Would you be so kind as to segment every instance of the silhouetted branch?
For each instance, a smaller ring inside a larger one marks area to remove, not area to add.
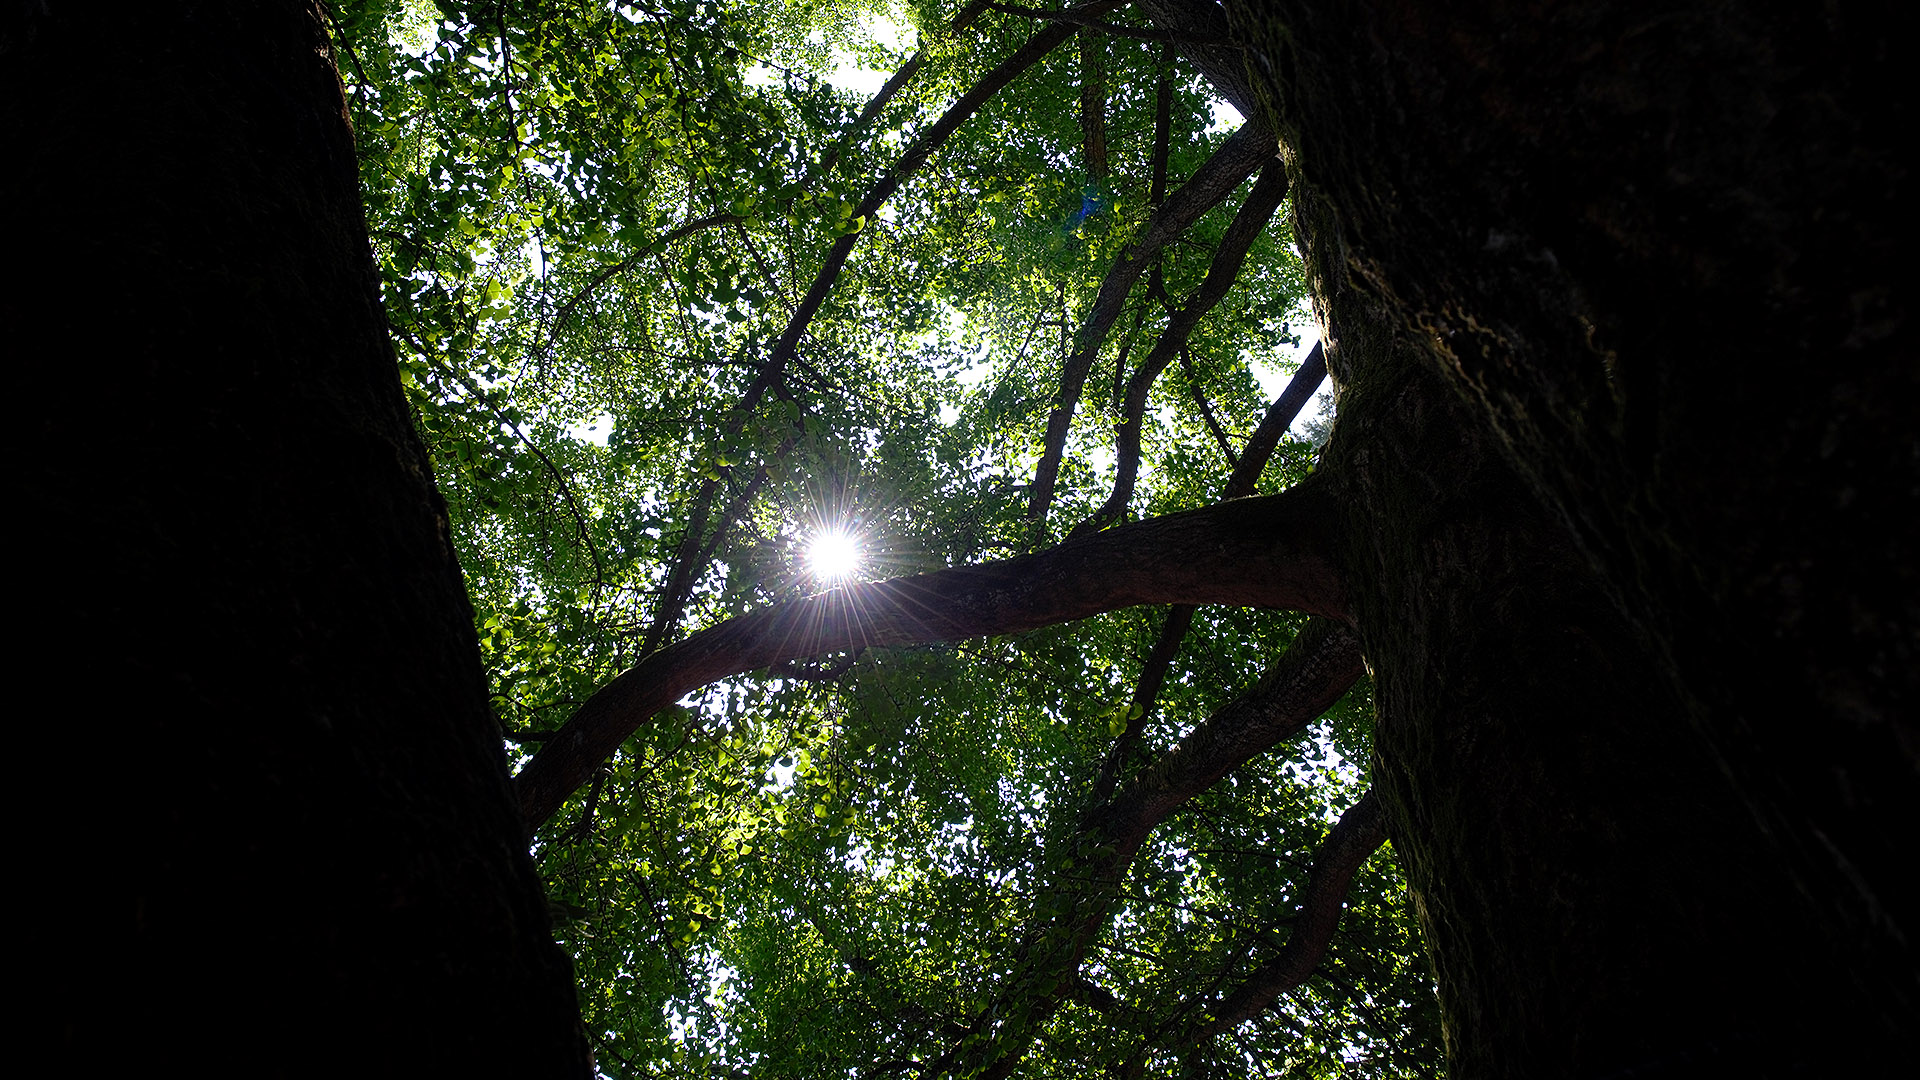
[[[1068,538],[1103,528],[1121,517],[1135,487],[1141,456],[1141,425],[1149,392],[1158,377],[1184,347],[1199,322],[1225,296],[1244,264],[1246,254],[1285,198],[1288,188],[1285,171],[1276,160],[1269,163],[1228,227],[1216,249],[1204,281],[1175,314],[1130,382],[1116,436],[1116,478],[1113,490],[1104,504],[1071,531]]]
[[[1192,363],[1188,350],[1182,349],[1180,355],[1183,370],[1187,378],[1189,390],[1209,431],[1216,441],[1230,470],[1237,468],[1237,460],[1224,430],[1215,416]]]
[[[975,112],[1003,88],[1031,68],[1078,30],[1071,24],[1057,24],[1040,31],[1012,55],[988,72],[902,153],[891,168],[871,186],[852,214],[863,226],[836,239],[808,291],[775,344],[770,361],[777,367],[791,356],[805,330],[830,293],[864,226],[907,178]],[[1076,10],[1095,14],[1116,7],[1121,0],[1096,0]]]
[[[993,10],[1004,13],[1069,24],[1116,36],[1148,41],[1179,42],[1236,50],[1242,47],[1223,36],[1203,37],[1179,30],[1133,27],[1100,21],[1078,10],[1038,9],[1008,3],[994,2],[985,5]]]
[[[1273,157],[1277,144],[1265,131],[1248,124],[1228,139],[1188,181],[1159,207],[1104,278],[1093,305],[1076,338],[1074,350],[1065,363],[1044,438],[1042,456],[1037,468],[1026,516],[1036,524],[1044,520],[1051,503],[1068,431],[1089,373],[1135,282],[1152,262],[1162,246],[1184,233],[1201,215],[1225,198],[1247,177]]]
[[[876,119],[884,108],[924,66],[926,52],[923,48],[906,61],[875,94],[861,112],[803,179],[802,187],[809,186],[814,179],[826,175],[836,164],[846,145],[848,137],[864,129]],[[976,0],[955,15],[946,28],[949,33],[956,33],[970,26],[991,6],[983,0]]]
[[[1208,1011],[1209,1019],[1199,1028],[1195,1038],[1204,1038],[1231,1028],[1265,1011],[1278,997],[1301,984],[1323,958],[1342,913],[1352,877],[1371,854],[1387,840],[1384,811],[1371,790],[1344,813],[1321,846],[1287,940],[1278,955],[1265,962],[1220,1005]]]
[[[1277,496],[1231,502],[1107,530],[1033,555],[873,583],[862,583],[766,608],[722,623],[655,652],[599,690],[525,766],[515,781],[526,823],[543,823],[640,725],[687,694],[720,678],[803,657],[876,646],[921,644],[1034,629],[1128,606],[1161,603],[1227,603],[1340,615],[1345,609],[1344,584],[1324,553],[1331,550],[1332,507],[1318,485],[1308,482]]]
[[[1003,1077],[1022,1058],[1035,1030],[1067,995],[1061,988],[1073,986],[1084,951],[1103,928],[1120,896],[1120,883],[1147,837],[1171,812],[1243,764],[1305,728],[1364,674],[1357,634],[1340,620],[1313,619],[1255,686],[1195,728],[1176,747],[1110,799],[1098,802],[1082,816],[1073,877],[1058,884],[1035,904],[1036,909],[1061,914],[1030,930],[1019,952],[1020,968],[1005,981],[1001,1001],[1028,994],[1033,1000],[1001,1013],[1022,1018],[998,1033],[991,1044],[1002,1052],[978,1075]]]
[[[1265,462],[1277,447],[1279,439],[1290,427],[1300,411],[1325,379],[1327,371],[1323,343],[1318,342],[1284,389],[1271,405],[1254,434],[1250,437],[1242,458],[1230,478],[1226,498],[1252,495]]]

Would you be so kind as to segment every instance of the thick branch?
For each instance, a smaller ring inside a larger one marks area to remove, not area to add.
[[[1186,183],[1163,203],[1104,278],[1093,307],[1077,336],[1074,353],[1067,359],[1049,420],[1027,515],[1033,521],[1043,521],[1051,502],[1067,434],[1090,370],[1133,285],[1152,262],[1161,247],[1184,233],[1199,217],[1231,193],[1242,181],[1275,156],[1276,143],[1265,131],[1249,123],[1230,137]]]
[[[1096,799],[1104,799],[1112,790],[1133,748],[1146,726],[1167,673],[1191,625],[1194,609],[1186,604],[1170,608],[1160,634],[1145,661],[1129,706],[1132,719],[1109,753],[1095,784]],[[1222,494],[1223,501],[1251,496],[1259,476],[1277,446],[1278,432],[1284,431],[1325,375],[1324,356],[1318,346],[1269,409],[1259,429],[1246,445]]]
[[[1041,32],[976,83],[874,183],[853,213],[869,220],[884,202],[956,129],[998,91],[1027,70],[1078,29],[1060,23]],[[749,415],[795,355],[798,343],[834,286],[858,238],[858,231],[837,238],[803,299],[792,314],[754,381],[748,386],[724,431],[729,438],[743,429]],[[712,545],[707,524],[722,482],[707,479],[696,496],[688,528],[668,574],[667,587],[644,642],[649,652],[665,641],[677,623],[700,564],[699,551]],[[917,68],[918,56],[895,77],[868,108],[873,113]],[[1115,7],[1119,0],[1097,0],[1085,8],[1092,13]],[[957,27],[979,13],[970,8],[954,20]],[[716,536],[726,528],[730,519],[724,514],[711,533]],[[833,155],[829,154],[821,168],[831,166]]]
[[[1128,606],[1164,603],[1211,603],[1280,608],[1335,615],[1345,611],[1344,587],[1325,553],[1332,549],[1326,531],[1335,514],[1320,486],[1309,482],[1277,496],[1237,501],[1123,526],[1021,558],[848,587],[768,608],[722,623],[654,653],[598,691],[534,757],[515,780],[527,824],[540,824],[647,718],[714,680],[794,659],[871,646],[913,645],[1029,630]]]
[[[1151,41],[1171,42],[1182,41],[1193,44],[1231,49],[1240,48],[1224,37],[1200,38],[1184,32],[1157,28],[1143,28],[1107,23],[1075,10],[1041,9],[1006,3],[997,2],[986,5],[992,9],[1004,13],[1072,24],[1115,36]]]
[[[1224,11],[1214,0],[1136,0],[1135,7],[1178,46],[1181,53],[1250,124],[1256,115],[1257,100],[1248,80],[1243,52],[1234,46],[1218,43],[1232,40]]]
[[[1115,487],[1104,504],[1070,533],[1070,537],[1106,527],[1122,515],[1134,489],[1141,457],[1141,426],[1148,396],[1155,380],[1182,351],[1202,318],[1222,300],[1244,265],[1247,252],[1277,210],[1288,189],[1285,170],[1276,159],[1263,168],[1260,178],[1234,217],[1216,249],[1204,281],[1171,320],[1129,384],[1117,435]]]
[[[1096,30],[1088,29],[1079,34],[1080,92],[1080,122],[1083,138],[1083,155],[1088,176],[1093,181],[1104,181],[1110,175],[1106,139],[1106,114],[1107,92],[1105,61],[1106,45]]]
[[[1249,760],[1303,729],[1336,701],[1365,673],[1357,635],[1350,627],[1334,619],[1312,619],[1278,661],[1251,688],[1194,729],[1171,752],[1136,777],[1096,814],[1117,849],[1129,851],[1143,841],[1149,830],[1176,807]]]
[[[1360,867],[1386,840],[1384,811],[1371,790],[1344,813],[1319,850],[1291,932],[1278,954],[1263,964],[1217,1008],[1210,1010],[1210,1017],[1197,1035],[1206,1037],[1231,1028],[1264,1012],[1276,998],[1301,984],[1324,957],[1343,910],[1352,877]]]

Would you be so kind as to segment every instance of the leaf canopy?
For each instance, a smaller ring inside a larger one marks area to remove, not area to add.
[[[979,82],[1053,24],[1001,6],[867,1],[448,4],[336,0],[331,12],[400,371],[447,499],[499,721],[518,766],[600,686],[654,650],[727,618],[817,590],[804,553],[813,532],[843,529],[861,545],[863,577],[894,576],[1032,551],[1093,514],[1113,489],[1130,379],[1204,280],[1248,183],[1156,252],[1094,355],[1044,526],[1028,513],[1029,488],[1062,376],[1104,279],[1168,197],[1226,143],[1206,87],[1140,14],[1111,4],[989,98],[911,169],[912,151]],[[1170,613],[1137,608],[1010,637],[852,654],[716,682],[641,728],[539,832],[534,843],[601,1069],[611,1076],[1159,1075],[1430,1076],[1439,1058],[1430,979],[1392,858],[1376,853],[1354,879],[1338,932],[1313,976],[1225,1034],[1201,1034],[1204,1014],[1286,943],[1315,858],[1335,819],[1364,792],[1371,709],[1364,680],[1311,728],[1232,772],[1166,816],[1124,866],[1088,823],[1106,771],[1124,784],[1250,685],[1307,622],[1281,611],[1201,609],[1149,701],[1135,692]],[[1255,367],[1284,365],[1304,321],[1304,286],[1282,215],[1253,238],[1244,266],[1145,394],[1138,417],[1140,471],[1124,519],[1213,503],[1269,403]],[[1311,472],[1313,445],[1287,438],[1262,474],[1260,491],[1285,490]],[[853,243],[813,318],[794,318],[845,237]],[[877,110],[847,72],[908,73]],[[859,208],[889,176],[899,184],[871,214]]]

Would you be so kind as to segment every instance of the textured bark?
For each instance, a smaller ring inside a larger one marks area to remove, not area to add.
[[[1904,143],[1914,122],[1889,8],[1797,5],[1783,14],[1714,3],[1509,5],[1406,2],[1373,4],[1229,3],[1229,16],[1294,170],[1295,213],[1321,307],[1342,411],[1320,475],[1343,492],[1351,543],[1343,561],[1380,702],[1374,777],[1433,952],[1455,1077],[1876,1074],[1913,1067],[1915,880],[1908,870],[1920,758],[1915,726],[1920,397]]]
[[[385,329],[341,93],[317,13],[299,4],[241,2],[104,10],[61,4],[58,15],[14,7],[0,22],[0,112],[10,139],[4,192],[21,252],[0,295],[33,454],[16,462],[32,530],[25,609],[35,614],[23,670],[68,696],[51,759],[75,763],[56,819],[31,828],[39,937],[59,953],[30,996],[54,1015],[29,1037],[55,1044],[37,1056],[89,1071],[267,1075],[590,1074],[566,960],[555,946],[516,814],[443,508],[409,417]]]

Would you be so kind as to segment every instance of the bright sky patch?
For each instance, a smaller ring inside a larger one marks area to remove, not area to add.
[[[859,541],[844,529],[828,529],[816,533],[807,545],[806,558],[809,570],[816,579],[828,583],[836,583],[852,576],[859,570],[863,556]]]

